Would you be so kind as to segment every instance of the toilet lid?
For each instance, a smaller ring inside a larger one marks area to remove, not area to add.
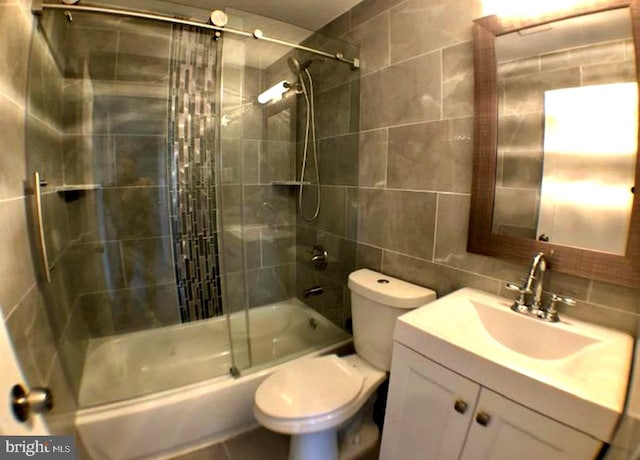
[[[324,357],[310,359],[290,364],[285,368],[272,374],[259,387],[255,396],[255,402],[258,409],[268,416],[280,418],[306,418],[326,414],[337,410],[353,401],[358,395],[363,385],[363,377],[334,355]]]

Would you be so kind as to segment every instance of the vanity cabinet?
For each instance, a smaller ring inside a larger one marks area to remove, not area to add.
[[[394,343],[389,395],[381,448],[380,460],[513,460],[562,460],[594,459],[601,446],[601,442],[591,437],[510,400],[462,376],[400,344]]]

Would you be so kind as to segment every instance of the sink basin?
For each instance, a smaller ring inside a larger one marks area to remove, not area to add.
[[[550,323],[511,311],[510,306],[514,301],[470,288],[464,288],[400,317],[396,325],[394,340],[417,351],[427,357],[476,382],[524,405],[606,442],[610,441],[618,419],[624,405],[634,339],[625,333],[597,326],[561,315],[561,322]]]
[[[596,339],[573,331],[557,327],[549,327],[549,324],[521,314],[516,314],[504,308],[496,308],[491,305],[470,299],[471,305],[474,307],[481,325],[489,335],[503,346],[513,351],[536,359],[549,360],[562,359],[575,354],[591,344],[599,343]],[[477,329],[477,323],[473,320],[465,324],[471,329]]]

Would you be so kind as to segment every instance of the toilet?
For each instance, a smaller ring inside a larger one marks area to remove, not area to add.
[[[397,317],[410,310],[435,300],[436,295],[434,291],[366,269],[361,269],[350,274],[348,284],[350,288],[355,354],[344,357],[330,355],[293,362],[266,378],[256,391],[254,413],[261,425],[273,431],[291,435],[289,460],[349,460],[375,446],[380,434],[372,419],[374,395],[390,369],[394,327]]]

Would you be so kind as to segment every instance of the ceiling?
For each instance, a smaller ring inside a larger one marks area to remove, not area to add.
[[[170,3],[207,10],[222,9],[229,7],[280,20],[315,31],[353,7],[361,0],[165,0],[166,3]]]

